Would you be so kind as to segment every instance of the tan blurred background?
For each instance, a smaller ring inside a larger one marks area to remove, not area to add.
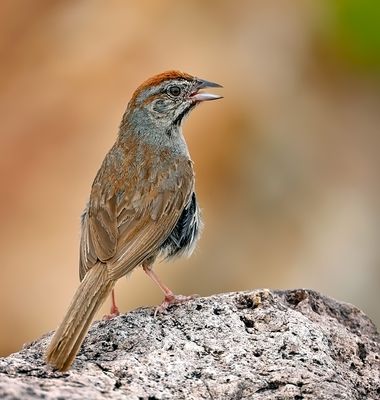
[[[205,228],[199,247],[191,259],[156,266],[160,274],[177,293],[208,295],[219,292],[259,288],[312,288],[361,307],[378,325],[380,321],[379,168],[380,92],[380,3],[376,0],[276,1],[138,1],[28,1],[10,0],[1,2],[0,13],[0,218],[1,265],[0,270],[0,355],[6,355],[17,350],[26,342],[57,326],[78,283],[79,217],[87,199],[92,181],[105,154],[114,141],[122,114],[133,90],[147,77],[167,69],[179,69],[223,84],[224,101],[205,104],[194,112],[185,125],[185,132],[196,167],[198,196],[203,209]],[[161,293],[139,269],[128,279],[122,279],[116,287],[122,312],[139,306],[154,305],[161,301]]]

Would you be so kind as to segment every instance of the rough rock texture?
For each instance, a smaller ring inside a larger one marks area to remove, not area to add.
[[[352,305],[341,303],[309,290],[280,291],[256,290],[251,292],[232,293],[197,299],[183,305],[173,307],[166,313],[154,318],[152,308],[139,309],[111,320],[94,323],[72,369],[66,373],[59,373],[44,364],[42,355],[51,334],[27,345],[22,351],[0,360],[0,399],[238,399],[380,399],[380,339],[375,327],[363,313]]]

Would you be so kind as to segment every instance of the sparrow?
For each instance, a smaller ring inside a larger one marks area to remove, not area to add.
[[[191,254],[199,237],[201,226],[200,213],[195,192],[194,168],[182,130],[182,121],[200,102],[221,99],[219,95],[202,92],[204,88],[217,88],[221,85],[178,71],[167,71],[152,77],[139,86],[134,93],[122,118],[117,139],[105,158],[93,182],[89,200],[81,219],[81,232],[79,266],[80,284],[73,298],[65,317],[52,338],[45,355],[46,362],[61,371],[69,370],[86,335],[96,312],[108,296],[112,294],[111,314],[118,315],[113,291],[115,282],[141,265],[145,272],[164,292],[164,300],[158,310],[162,311],[169,305],[186,301],[193,297],[176,295],[161,281],[152,268],[157,258],[171,259],[179,256]]]

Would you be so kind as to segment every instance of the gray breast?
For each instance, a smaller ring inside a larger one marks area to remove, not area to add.
[[[170,258],[183,255],[190,255],[194,249],[197,240],[199,236],[201,227],[200,214],[197,205],[195,192],[194,191],[188,203],[184,209],[175,227],[169,236],[162,245],[161,250],[166,256],[166,258]]]

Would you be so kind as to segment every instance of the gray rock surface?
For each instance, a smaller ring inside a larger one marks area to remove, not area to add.
[[[65,373],[56,372],[44,364],[42,357],[51,333],[26,346],[23,350],[0,360],[0,399],[15,399],[248,399],[380,399],[380,341],[375,326],[363,313],[352,305],[341,303],[310,290],[277,291],[256,290],[249,292],[231,293],[196,299],[185,304],[171,307],[166,313],[154,318],[154,308],[138,309],[109,321],[100,321],[94,323],[71,370]]]

